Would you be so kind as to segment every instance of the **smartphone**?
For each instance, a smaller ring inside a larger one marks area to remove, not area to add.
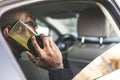
[[[26,50],[28,50],[32,52],[34,56],[38,57],[38,55],[35,49],[32,44],[32,42],[30,38],[33,36],[37,37],[36,38],[37,43],[38,43],[41,48],[44,48],[42,39],[38,36],[40,35],[36,35],[38,34],[34,32],[36,31],[34,31],[30,28],[23,22],[22,21],[18,21],[13,27],[8,34],[12,41],[16,41],[14,42],[18,44],[16,45],[18,45],[25,49]]]
[[[35,36],[36,34],[34,31],[23,22],[21,20],[17,22],[16,23],[10,31],[8,35],[9,35],[9,37],[19,45],[23,47],[28,50],[29,50],[28,45],[27,47],[28,40],[32,37],[30,36]]]

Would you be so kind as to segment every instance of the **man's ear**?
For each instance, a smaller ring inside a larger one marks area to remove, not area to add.
[[[3,33],[5,38],[9,38],[8,37],[9,28],[7,27],[5,27]]]

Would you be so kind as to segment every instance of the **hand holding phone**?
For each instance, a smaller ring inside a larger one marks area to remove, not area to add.
[[[37,56],[37,54],[33,46],[30,38],[33,37],[31,36],[36,36],[36,38],[37,41],[41,48],[43,48],[43,43],[39,36],[37,36],[35,35],[38,35],[34,32],[36,31],[34,31],[28,26],[23,22],[21,20],[17,22],[13,27],[8,34],[9,38],[10,36],[11,41],[15,41],[13,42],[15,43],[19,46],[26,49],[27,50],[31,51],[33,54],[33,55]]]
[[[32,44],[32,40],[30,39],[29,39],[27,44],[30,50],[36,58],[37,56],[38,58],[38,55],[35,49]],[[38,36],[35,36],[37,42],[42,49],[44,48],[42,39]]]

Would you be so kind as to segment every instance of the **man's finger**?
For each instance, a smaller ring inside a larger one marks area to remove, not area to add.
[[[36,58],[33,54],[28,51],[26,51],[27,54],[30,59],[34,64],[36,60]]]
[[[37,53],[38,53],[39,57],[44,56],[42,55],[43,51],[38,44],[34,35],[32,38],[32,44]]]
[[[40,66],[40,59],[37,59],[40,57],[35,58],[37,57],[34,57],[34,55],[28,51],[26,51],[27,55],[28,55],[30,60],[37,66]]]
[[[43,39],[45,37],[47,37],[43,34],[40,34],[40,38]]]
[[[40,37],[43,41],[44,49],[46,48],[49,52],[51,49],[49,42],[49,37],[44,35],[45,34],[41,34]]]

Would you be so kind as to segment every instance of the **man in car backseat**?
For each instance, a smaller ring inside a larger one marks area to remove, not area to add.
[[[21,54],[24,50],[26,53],[28,55],[30,59],[36,66],[41,67],[49,71],[49,74],[50,80],[71,80],[73,76],[72,71],[68,69],[64,69],[63,63],[62,60],[62,55],[60,51],[56,45],[51,38],[52,37],[46,36],[43,34],[42,34],[39,36],[43,41],[44,48],[42,50],[39,46],[36,40],[35,36],[34,36],[31,38],[32,44],[38,54],[39,58],[34,56],[33,55],[33,54],[28,51],[25,51],[26,49],[23,48],[11,40],[8,36],[9,31],[10,31],[14,24],[20,20],[30,27],[31,29],[35,31],[37,29],[37,25],[33,19],[32,20],[32,16],[29,12],[22,10],[17,10],[15,11],[16,10],[8,12],[3,15],[2,16],[0,20],[0,26],[3,34],[10,48],[14,54],[17,60],[19,61],[19,60],[21,56]]]

